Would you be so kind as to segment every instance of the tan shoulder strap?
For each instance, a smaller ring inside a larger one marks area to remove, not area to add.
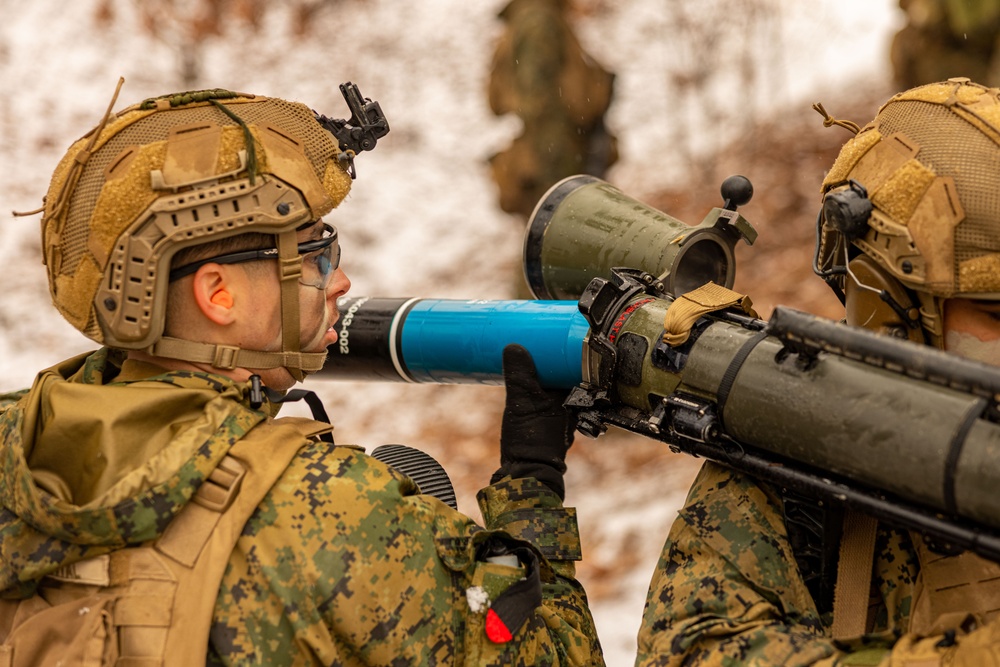
[[[198,501],[189,504],[171,524],[156,545],[156,549],[182,566],[176,569],[179,581],[167,643],[168,653],[165,664],[183,666],[202,663],[205,659],[217,591],[232,551],[246,522],[288,466],[300,448],[318,435],[331,429],[331,425],[302,418],[284,418],[264,423],[254,428],[231,448],[223,468],[206,483],[218,487],[207,491]]]
[[[848,510],[844,516],[834,597],[833,622],[831,632],[834,639],[847,639],[861,636],[868,631],[868,624],[875,545],[878,522],[873,516]]]

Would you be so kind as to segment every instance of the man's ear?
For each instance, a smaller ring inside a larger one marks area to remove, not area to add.
[[[234,286],[229,279],[228,273],[222,265],[211,263],[201,266],[193,276],[192,289],[195,303],[205,317],[216,324],[223,325],[231,324],[235,320],[234,305]]]

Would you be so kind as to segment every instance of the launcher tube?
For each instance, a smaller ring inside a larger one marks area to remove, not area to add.
[[[550,301],[403,299],[352,297],[341,299],[338,305],[341,315],[337,325],[338,342],[329,348],[328,360],[320,375],[343,379],[431,383],[502,384],[502,350],[509,343],[521,344],[531,352],[543,385],[552,388],[571,388],[582,381],[583,343],[590,327],[573,301]]]

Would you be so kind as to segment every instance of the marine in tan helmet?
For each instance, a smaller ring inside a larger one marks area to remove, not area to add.
[[[336,229],[321,220],[348,195],[351,180],[337,140],[305,105],[270,98],[213,90],[196,96],[176,96],[149,100],[120,112],[71,147],[53,175],[42,222],[43,246],[53,303],[71,324],[98,343],[151,356],[187,361],[203,369],[284,369],[296,380],[321,367],[330,335],[322,325],[332,326],[336,300],[350,285],[333,261],[339,258]],[[229,325],[226,313],[269,301],[235,302],[227,281],[239,279],[248,268],[234,264],[263,260],[280,265],[280,318],[254,317],[261,326],[282,323],[278,337],[266,331],[238,335],[236,345],[217,329]],[[208,321],[194,328],[167,292],[174,282],[183,282]],[[276,389],[287,388],[292,382],[270,374]],[[263,253],[234,256],[235,249]],[[300,254],[298,245],[308,242],[311,248]],[[204,261],[214,252],[218,255],[213,262]]]
[[[530,355],[521,347],[504,351],[507,391],[499,468],[479,496],[485,529],[457,510],[454,501],[424,494],[412,477],[356,446],[335,446],[322,409],[316,420],[276,417],[282,401],[310,394],[286,389],[322,365],[337,317],[336,298],[347,291],[335,221],[353,180],[355,157],[389,131],[380,106],[343,84],[351,118],[330,120],[300,103],[219,89],[163,96],[111,113],[71,147],[56,169],[45,203],[41,236],[53,302],[68,321],[103,347],[41,372],[29,390],[0,396],[0,663],[11,666],[48,664],[334,664],[604,664],[585,596],[573,573],[581,549],[573,512],[561,506],[570,415],[539,386]]]
[[[988,344],[997,338],[983,329],[1000,311],[1000,192],[997,188],[997,166],[1000,161],[1000,101],[995,90],[959,79],[921,87],[896,95],[883,106],[876,118],[847,143],[823,182],[824,204],[817,255],[817,270],[845,300],[847,322],[950,350],[990,364],[1000,364],[1000,348]]]
[[[638,665],[862,665],[1000,665],[1000,565],[967,552],[955,553],[927,542],[921,535],[890,527],[869,516],[822,506],[714,463],[705,464],[671,530],[651,583],[640,633]],[[957,79],[906,90],[887,101],[865,128],[838,120],[854,132],[823,181],[814,269],[844,301],[847,323],[939,348],[990,364],[1000,365],[1000,90]]]

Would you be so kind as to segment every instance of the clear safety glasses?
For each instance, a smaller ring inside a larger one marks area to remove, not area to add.
[[[324,222],[322,238],[301,243],[297,245],[298,252],[302,257],[302,274],[299,280],[301,284],[324,290],[328,287],[333,275],[339,266],[341,257],[341,251],[336,228]],[[209,263],[232,264],[265,260],[274,260],[279,258],[279,250],[275,248],[267,248],[229,253],[196,261],[171,270],[169,278],[171,282],[194,273],[202,266]]]

